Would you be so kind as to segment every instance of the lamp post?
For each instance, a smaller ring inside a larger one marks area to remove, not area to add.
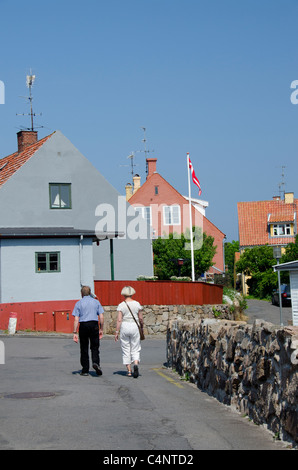
[[[278,276],[278,288],[279,298],[280,316],[280,325],[283,326],[282,304],[281,295],[280,273],[280,270],[277,270]],[[276,260],[278,265],[281,257],[281,246],[279,245],[275,245],[277,246],[273,246],[273,255]]]
[[[177,259],[178,267],[178,277],[180,277],[181,273],[181,267],[182,267],[184,263],[184,259],[180,258]]]

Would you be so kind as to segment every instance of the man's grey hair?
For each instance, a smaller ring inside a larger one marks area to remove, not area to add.
[[[82,297],[87,296],[91,294],[91,288],[88,286],[82,286],[81,291],[81,293]]]

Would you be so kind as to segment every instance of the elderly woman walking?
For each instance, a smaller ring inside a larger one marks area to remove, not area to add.
[[[127,286],[122,289],[121,293],[124,297],[124,301],[119,304],[117,308],[118,314],[115,337],[115,341],[118,341],[120,331],[120,342],[122,350],[122,354],[123,364],[125,364],[127,369],[127,375],[132,377],[132,371],[131,366],[133,363],[133,377],[136,378],[139,376],[139,370],[138,368],[140,360],[141,343],[140,338],[140,332],[137,323],[139,324],[141,329],[143,330],[143,323],[142,308],[139,302],[132,299],[132,297],[135,293],[135,289],[130,286]]]

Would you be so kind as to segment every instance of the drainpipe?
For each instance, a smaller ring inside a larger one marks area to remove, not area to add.
[[[226,235],[223,239],[222,243],[223,251],[223,273],[227,272],[226,271],[225,266],[225,240],[227,239]]]
[[[114,257],[113,244],[113,240],[114,239],[110,238],[110,259],[111,275],[111,279],[113,282],[114,278]]]
[[[2,303],[2,297],[1,282],[1,239],[0,241],[0,303]]]
[[[80,285],[82,288],[82,271],[83,267],[82,260],[82,247],[83,235],[80,236],[79,245],[79,265],[80,281]]]

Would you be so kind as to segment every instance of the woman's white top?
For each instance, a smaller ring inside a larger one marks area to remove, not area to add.
[[[134,301],[129,301],[126,303],[130,306],[130,310],[128,308],[125,302],[124,301],[119,304],[117,308],[117,311],[121,311],[122,313],[122,321],[125,322],[135,322],[131,315],[130,311],[132,312],[137,322],[138,322],[138,312],[143,309],[139,302],[132,300]]]

